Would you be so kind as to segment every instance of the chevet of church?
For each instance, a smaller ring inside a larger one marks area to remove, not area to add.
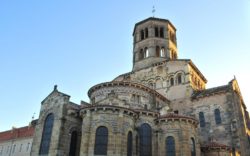
[[[59,91],[59,87],[55,85],[50,94],[42,101],[39,118],[32,121],[27,127],[16,128],[0,133],[0,156],[107,156],[250,156],[250,121],[248,112],[235,77],[229,82],[213,88],[206,88],[207,79],[191,59],[179,58],[178,52],[175,26],[168,20],[154,17],[150,17],[135,24],[133,32],[133,64],[132,71],[119,75],[112,80],[95,85],[88,90],[89,102],[74,103],[70,101],[70,96]]]

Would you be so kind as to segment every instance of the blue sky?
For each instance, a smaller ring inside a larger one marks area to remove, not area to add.
[[[134,1],[130,0],[124,1],[107,0],[103,1],[51,0],[36,1],[30,0],[1,0],[0,5],[0,78],[0,92],[1,98],[0,107],[0,131],[9,129],[13,126],[18,127],[28,125],[34,112],[36,118],[38,118],[41,101],[53,90],[53,86],[57,84],[59,90],[70,95],[73,102],[80,104],[80,100],[88,101],[87,92],[90,87],[98,83],[109,81],[123,73],[131,71],[132,67],[132,32],[135,23],[152,16],[151,10],[154,4],[156,9],[155,17],[170,19],[177,29],[177,34],[179,58],[191,58],[208,80],[207,88],[226,84],[236,75],[246,104],[250,109],[250,87],[249,83],[250,77],[250,6],[250,0],[242,0],[236,1],[230,0],[205,0],[201,1],[193,0],[186,1],[180,0],[171,1],[163,0],[140,0]]]

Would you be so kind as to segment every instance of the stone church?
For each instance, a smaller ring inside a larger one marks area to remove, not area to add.
[[[178,52],[176,36],[176,28],[169,20],[151,17],[135,24],[133,32],[133,66],[132,71],[118,76],[109,82],[100,83],[90,88],[88,92],[90,103],[84,102],[77,104],[70,101],[70,96],[59,91],[56,85],[53,91],[41,102],[41,108],[39,118],[36,124],[31,151],[31,156],[145,156],[240,156],[250,156],[250,123],[249,116],[236,79],[233,79],[225,85],[207,89],[206,86],[207,80],[191,59],[182,59],[178,57]]]

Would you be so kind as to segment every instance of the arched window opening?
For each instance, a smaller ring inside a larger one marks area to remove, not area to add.
[[[155,37],[159,37],[159,32],[157,31],[159,31],[157,26],[156,28],[155,26]]]
[[[197,88],[198,88],[198,81],[196,79],[195,83]]]
[[[199,115],[200,127],[205,127],[205,117],[203,112],[199,112]]]
[[[150,57],[149,56],[149,54],[148,49],[149,48],[145,47],[144,52],[144,58]]]
[[[194,84],[197,85],[197,77],[194,77]]]
[[[152,131],[150,125],[149,125],[145,123],[143,124],[142,124],[139,130],[140,138],[140,156],[152,156]]]
[[[198,80],[197,85],[198,85],[198,89],[202,89],[200,87],[200,80]]]
[[[174,33],[172,32],[170,32],[170,40],[174,43],[176,44],[176,38]]]
[[[102,126],[100,127],[98,127],[96,131],[95,143],[94,152],[95,155],[107,155],[108,138],[108,129],[106,127]]]
[[[160,51],[160,57],[164,57],[165,55],[165,48],[163,46]]]
[[[132,156],[132,151],[133,147],[132,149],[133,146],[133,142],[132,133],[131,130],[128,134],[127,139],[127,156]]]
[[[131,99],[132,102],[135,102],[136,96],[135,94],[132,94]]]
[[[170,86],[173,86],[174,84],[174,78],[172,76],[170,79]]]
[[[177,79],[177,83],[180,84],[182,83],[182,75],[180,74],[178,74]]]
[[[148,38],[148,28],[145,28],[145,38]]]
[[[156,101],[156,107],[158,110],[160,105],[159,101]]]
[[[215,109],[214,111],[215,119],[216,124],[221,124],[221,119],[220,110],[219,109]]]
[[[141,40],[145,39],[144,38],[144,31],[142,30],[141,29],[140,34]]]
[[[176,35],[174,33],[173,37],[173,41],[176,45]]]
[[[172,42],[173,42],[172,39],[172,33],[173,32],[169,31],[169,37]]]
[[[73,131],[71,134],[70,147],[70,149],[69,156],[76,156],[77,148],[77,131]]]
[[[157,89],[162,88],[162,81],[159,79],[157,79],[155,85],[156,90]]]
[[[194,138],[191,138],[190,142],[191,156],[196,156],[195,142]]]
[[[46,118],[44,124],[43,132],[42,136],[42,140],[41,141],[39,154],[48,154],[49,152],[51,138],[53,126],[54,120],[54,116],[53,114],[49,114]]]
[[[163,38],[164,38],[164,28],[162,26],[160,29],[160,37]]]
[[[137,95],[135,97],[135,103],[138,103],[139,105],[140,101],[140,97],[141,96]]]
[[[144,53],[142,48],[139,53],[139,60],[142,60],[144,57]]]
[[[158,46],[156,46],[156,57],[160,57],[160,47]]]
[[[168,136],[166,139],[166,156],[175,156],[175,141],[173,137],[172,136]]]

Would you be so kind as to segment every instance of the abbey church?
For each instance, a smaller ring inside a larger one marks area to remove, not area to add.
[[[135,24],[133,32],[133,64],[132,71],[120,75],[109,82],[104,82],[91,87],[88,91],[90,102],[83,102],[76,104],[70,101],[70,96],[59,91],[57,87],[42,101],[39,118],[33,125],[33,134],[26,137],[31,139],[32,145],[29,154],[33,156],[144,156],[250,156],[250,122],[248,113],[236,79],[233,79],[225,85],[207,89],[206,86],[207,80],[191,59],[179,58],[178,53],[176,34],[176,28],[169,20],[151,17]],[[6,155],[4,144],[10,140],[1,138],[6,132],[0,132],[0,155]],[[16,149],[22,143],[16,143]]]

